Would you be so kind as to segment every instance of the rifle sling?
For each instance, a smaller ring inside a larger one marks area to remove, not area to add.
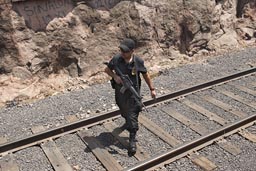
[[[137,59],[135,55],[133,55],[134,61],[135,70],[136,76],[136,84],[137,82],[136,87],[137,91],[140,96],[139,83],[139,77],[138,73],[139,75],[138,70],[137,64],[136,60],[137,62],[136,58]]]

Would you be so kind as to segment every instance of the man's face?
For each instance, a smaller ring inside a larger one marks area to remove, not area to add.
[[[121,54],[124,59],[129,59],[131,56],[134,50],[128,51],[130,52],[124,52],[121,48],[120,50]]]

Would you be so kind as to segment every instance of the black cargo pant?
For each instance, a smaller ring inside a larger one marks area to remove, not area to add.
[[[121,116],[126,119],[127,129],[130,132],[137,132],[137,131],[139,128],[138,124],[138,120],[139,112],[141,111],[141,107],[132,95],[132,93],[128,90],[127,90],[123,93],[120,92],[121,86],[117,85],[115,87],[115,99],[118,106],[121,112]]]

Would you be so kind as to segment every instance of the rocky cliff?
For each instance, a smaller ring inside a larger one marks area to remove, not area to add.
[[[176,66],[200,59],[204,57],[239,49],[248,46],[254,46],[256,38],[256,0],[129,0],[125,1],[119,0],[55,0],[51,1],[41,0],[32,0],[12,2],[1,0],[0,5],[0,104],[16,101],[37,98],[43,98],[61,91],[70,90],[77,88],[84,88],[90,84],[103,82],[109,79],[103,72],[104,67],[102,63],[109,60],[111,56],[118,52],[119,42],[125,37],[133,38],[137,45],[136,53],[144,59],[152,75],[156,74],[163,69]]]

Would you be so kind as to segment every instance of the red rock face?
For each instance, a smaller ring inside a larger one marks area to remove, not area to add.
[[[89,0],[85,2],[85,4],[95,9],[99,9],[108,10],[112,8],[122,0]]]
[[[240,0],[236,1],[226,0],[135,0],[126,1],[114,0],[86,0],[82,1],[72,0],[17,0],[11,4],[0,5],[0,76],[7,74],[29,79],[35,77],[48,78],[52,75],[63,77],[83,78],[85,83],[105,82],[108,77],[104,75],[102,63],[109,60],[114,54],[118,53],[119,42],[125,37],[133,38],[137,45],[136,54],[143,58],[150,71],[157,72],[162,69],[177,66],[190,56],[204,56],[216,52],[223,52],[255,43],[256,37],[255,13],[256,7],[256,0]],[[5,1],[0,0],[0,4]],[[72,2],[80,2],[76,4]]]
[[[18,51],[16,47],[15,48],[16,44],[13,40],[12,37],[14,30],[12,27],[12,22],[11,18],[10,13],[11,6],[7,4],[3,5],[0,5],[0,51],[0,74],[3,74],[11,72],[13,67],[17,66],[19,63],[19,61],[17,61]]]

